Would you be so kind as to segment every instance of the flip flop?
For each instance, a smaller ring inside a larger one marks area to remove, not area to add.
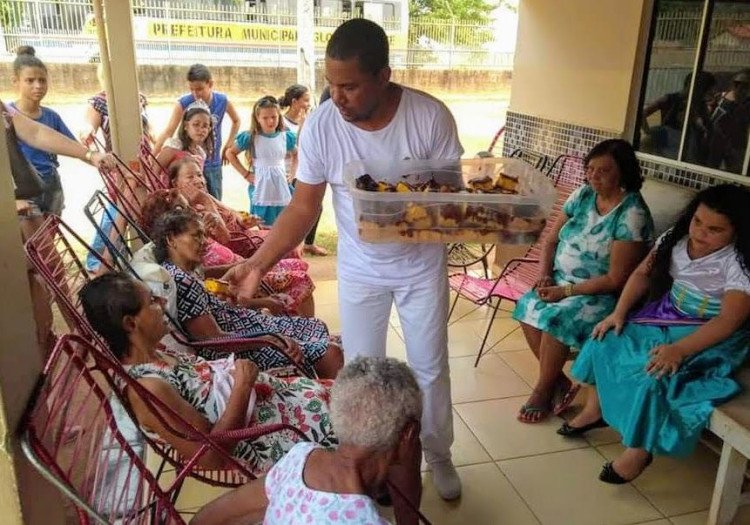
[[[571,384],[567,390],[562,396],[558,402],[554,403],[552,411],[552,415],[558,416],[568,408],[574,400],[581,387],[580,384]]]
[[[523,404],[516,418],[521,422],[529,424],[534,424],[539,423],[543,421],[549,417],[550,413],[549,409],[545,407],[537,407],[527,404]],[[533,414],[540,414],[538,419],[532,419],[529,417]]]

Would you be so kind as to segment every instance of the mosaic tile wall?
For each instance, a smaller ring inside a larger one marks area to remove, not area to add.
[[[554,158],[562,154],[584,156],[596,143],[609,138],[615,138],[619,136],[611,132],[527,115],[508,110],[503,145],[503,155],[508,156],[515,150],[519,148],[542,153]],[[661,164],[657,162],[642,160],[641,165],[645,177],[656,179],[695,189],[700,189],[723,181],[714,177],[689,170]]]

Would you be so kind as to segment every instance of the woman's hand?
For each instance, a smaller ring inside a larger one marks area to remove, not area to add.
[[[262,308],[268,310],[270,314],[275,316],[283,313],[285,306],[281,300],[274,296],[270,296],[262,299]]]
[[[625,317],[613,312],[601,321],[596,324],[592,332],[592,337],[597,340],[602,340],[609,330],[614,329],[616,334],[620,334],[625,323]]]
[[[117,166],[117,162],[114,156],[110,153],[104,154],[97,152],[93,152],[91,155],[90,163],[98,169],[106,168],[107,169],[113,169]]]
[[[245,172],[241,174],[243,178],[248,184],[253,185],[255,184],[255,176],[253,172],[249,170],[245,170]]]
[[[237,359],[234,363],[234,368],[230,371],[230,375],[233,377],[234,381],[233,389],[243,389],[248,390],[253,387],[258,377],[259,371],[258,367],[251,361],[246,359]]]
[[[540,277],[533,286],[532,290],[533,289],[545,288],[550,287],[554,285],[554,281],[550,275],[546,275]]]
[[[540,298],[544,301],[550,303],[559,301],[565,298],[566,296],[565,288],[561,286],[547,286],[543,287],[537,288],[537,293]]]
[[[206,231],[209,237],[214,238],[221,233],[224,225],[223,222],[218,214],[214,212],[202,212],[202,218]]]
[[[646,372],[659,378],[668,375],[672,375],[676,373],[680,367],[685,357],[683,352],[677,345],[659,345],[650,351],[651,359],[646,367]]]

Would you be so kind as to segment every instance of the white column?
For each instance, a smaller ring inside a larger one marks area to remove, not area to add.
[[[311,92],[315,93],[315,59],[314,36],[314,9],[313,0],[297,0],[297,55],[298,59],[297,68],[297,83],[308,86]]]

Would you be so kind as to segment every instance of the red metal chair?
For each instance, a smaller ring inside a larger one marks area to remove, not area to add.
[[[478,152],[477,156],[482,158],[487,157],[493,157],[500,156],[501,152],[501,139],[505,131],[505,125],[503,125],[497,132],[493,137],[489,145],[487,150]]]
[[[28,257],[51,291],[69,326],[70,330],[94,341],[104,350],[108,347],[86,320],[78,295],[81,288],[92,278],[86,270],[79,253],[95,257],[104,271],[126,271],[139,278],[130,266],[118,266],[120,259],[107,261],[93,249],[58,216],[50,216],[37,231],[28,240],[25,246]],[[198,352],[204,349],[210,349],[220,352],[232,352],[250,345],[271,347],[282,353],[291,361],[287,343],[281,336],[269,333],[257,333],[250,336],[221,338],[206,340],[191,340],[181,329],[178,323],[172,320],[173,329],[172,335],[177,342]],[[294,367],[300,375],[308,375],[302,367],[295,364]]]
[[[561,213],[563,205],[571,193],[585,181],[583,158],[567,155],[561,155],[551,165],[547,173],[554,181],[558,196],[544,228],[537,242],[531,245],[523,257],[509,260],[497,278],[484,278],[465,273],[457,273],[449,276],[450,287],[456,294],[449,313],[450,318],[460,298],[466,299],[478,307],[488,305],[492,306],[493,310],[474,365],[476,367],[483,354],[496,315],[502,300],[515,302],[524,294],[531,289],[538,278],[538,265],[542,246]]]
[[[144,463],[142,456],[121,431],[124,424],[122,417],[117,418],[110,396],[111,386],[108,372],[95,361],[105,356],[83,340],[74,336],[64,336],[58,342],[51,354],[27,407],[20,429],[21,448],[33,467],[72,501],[80,524],[100,523],[147,524],[156,523],[185,524],[173,504],[173,496],[178,486],[162,488]],[[71,439],[71,428],[76,430],[75,439]]]
[[[184,481],[189,476],[215,486],[236,487],[256,477],[244,463],[233,457],[220,446],[221,442],[255,438],[284,430],[297,434],[301,440],[308,441],[304,433],[291,425],[277,424],[206,434],[195,428],[130,376],[116,359],[77,335],[65,335],[59,341],[49,359],[40,383],[30,403],[22,428],[23,449],[36,468],[75,502],[81,523],[88,523],[86,513],[106,523],[184,523],[172,506]],[[175,450],[159,439],[140,431],[130,401],[134,396],[156,417],[168,432],[201,445],[191,458],[179,457]],[[175,469],[175,478],[166,487],[156,484],[162,469],[155,476],[147,470],[142,460],[122,433],[122,428],[127,424],[138,433],[138,437]],[[197,464],[208,451],[219,454],[226,467],[220,470],[205,470]],[[125,409],[116,414],[113,408],[113,398]],[[73,427],[77,432],[76,440],[65,440]]]

